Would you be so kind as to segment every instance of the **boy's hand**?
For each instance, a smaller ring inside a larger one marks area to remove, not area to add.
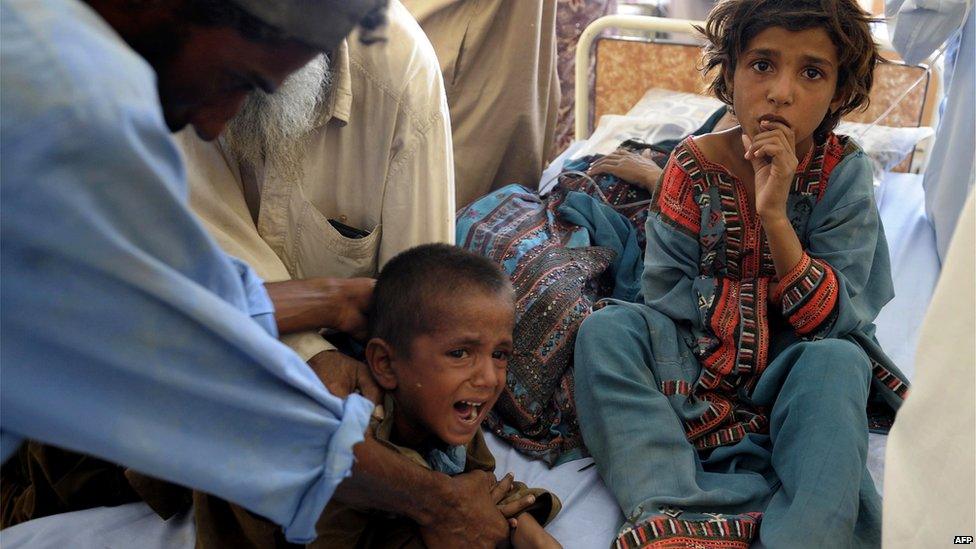
[[[366,398],[378,406],[382,404],[382,391],[373,378],[366,364],[334,350],[320,352],[308,360],[308,364],[319,378],[332,394],[343,399],[353,392],[358,391]]]
[[[449,482],[452,489],[450,496],[441,499],[445,506],[445,512],[438,514],[436,519],[420,528],[421,536],[425,545],[433,549],[443,547],[447,548],[462,547],[493,548],[508,541],[510,531],[509,525],[496,507],[492,495],[492,489],[495,484],[494,476],[484,471],[472,471],[452,477]]]
[[[528,513],[524,513],[516,519],[512,519],[514,531],[512,532],[511,543],[513,549],[562,549],[561,544],[552,536]]]
[[[535,502],[535,496],[529,494],[518,499],[505,504],[501,504],[512,488],[514,481],[513,475],[510,473],[504,476],[501,480],[496,482],[491,491],[492,498],[502,515],[507,518],[516,517]]]
[[[601,158],[592,164],[587,172],[590,176],[605,173],[613,175],[625,181],[643,188],[652,193],[662,172],[661,168],[652,161],[640,155],[624,149],[617,150]]]
[[[762,120],[760,124],[761,132],[752,139],[742,132],[742,140],[745,150],[745,159],[751,162],[755,175],[755,208],[760,217],[765,219],[771,216],[785,216],[785,207],[798,163],[795,146],[795,134],[789,126],[778,121]]]

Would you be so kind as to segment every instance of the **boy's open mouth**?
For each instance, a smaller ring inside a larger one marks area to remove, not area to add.
[[[485,403],[483,402],[467,401],[463,400],[455,403],[454,408],[460,419],[463,423],[475,423],[478,418],[482,408]]]

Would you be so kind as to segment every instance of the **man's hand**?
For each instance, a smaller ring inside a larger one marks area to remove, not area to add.
[[[331,393],[341,399],[356,391],[378,406],[382,404],[382,391],[373,378],[367,365],[337,351],[332,350],[319,352],[309,360],[308,364]]]
[[[420,533],[426,546],[431,548],[454,547],[494,548],[499,544],[507,542],[510,534],[509,525],[504,516],[499,510],[492,490],[498,484],[492,474],[482,471],[472,471],[449,479],[450,490],[440,498],[444,504],[443,512],[436,513],[432,519],[421,525]]]
[[[617,149],[616,151],[601,158],[592,164],[587,172],[590,176],[605,173],[613,175],[627,182],[645,189],[653,193],[662,172],[661,168],[651,160],[625,149]]]
[[[268,283],[265,286],[276,310],[275,315],[279,331],[281,335],[303,331],[329,329],[349,334],[362,341],[367,335],[367,313],[371,303],[375,280],[368,278],[356,278],[344,279],[319,277],[307,279]]]
[[[352,278],[348,279],[322,279],[330,290],[333,312],[331,321],[322,327],[330,328],[340,332],[347,333],[360,340],[364,340],[367,335],[367,314],[371,303],[376,280],[369,278]]]
[[[764,220],[771,217],[784,218],[786,214],[786,202],[798,163],[795,146],[795,134],[789,126],[779,121],[761,120],[760,125],[761,132],[751,139],[743,132],[742,139],[745,150],[745,159],[751,162],[755,175],[755,210]]]

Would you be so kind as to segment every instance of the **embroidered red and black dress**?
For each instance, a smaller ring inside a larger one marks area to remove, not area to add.
[[[886,245],[876,209],[866,162],[843,163],[851,155],[864,155],[853,141],[831,134],[800,161],[787,203],[788,216],[804,248],[802,259],[785,278],[778,280],[761,223],[741,182],[722,166],[706,160],[691,137],[677,146],[666,168],[647,227],[647,256],[643,284],[644,302],[674,320],[699,366],[691,372],[687,364],[654,364],[657,383],[683,421],[688,439],[700,450],[736,443],[748,433],[764,433],[768,427],[767,410],[752,405],[747,397],[773,357],[794,342],[832,337],[851,339],[865,350],[874,365],[876,400],[885,403],[889,413],[899,405],[907,390],[907,383],[874,340],[873,318],[893,294]]]

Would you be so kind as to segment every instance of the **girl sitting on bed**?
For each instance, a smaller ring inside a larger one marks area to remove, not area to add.
[[[887,247],[875,204],[869,160],[851,139],[831,133],[842,116],[866,105],[879,57],[869,29],[869,16],[852,0],[725,0],[712,11],[705,26],[705,69],[718,68],[710,89],[734,110],[739,127],[686,139],[673,152],[657,190],[648,222],[642,291],[645,304],[615,303],[589,316],[579,332],[575,355],[577,408],[583,436],[603,478],[628,519],[616,547],[676,546],[745,547],[754,540],[771,547],[880,546],[881,501],[866,467],[869,420],[866,411],[884,409],[890,417],[906,393],[906,381],[876,344],[873,320],[893,294]]]

